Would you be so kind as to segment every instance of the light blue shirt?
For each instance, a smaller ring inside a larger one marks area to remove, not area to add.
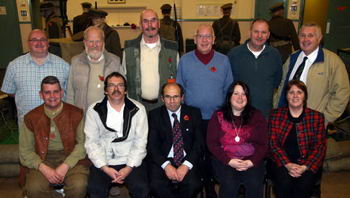
[[[39,65],[34,62],[29,52],[28,53],[17,58],[10,62],[7,68],[6,72],[1,89],[2,92],[9,94],[15,94],[15,101],[17,108],[18,118],[19,122],[23,120],[24,115],[36,107],[42,104],[43,100],[41,99],[39,94],[41,82],[45,77],[50,75],[55,76],[59,79],[62,89],[66,90],[66,84],[68,79],[69,71],[69,64],[62,59],[55,55],[49,53],[48,56],[43,65]]]

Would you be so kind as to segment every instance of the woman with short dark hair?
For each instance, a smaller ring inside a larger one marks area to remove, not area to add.
[[[316,180],[316,174],[322,165],[326,150],[326,141],[325,120],[323,115],[319,112],[306,107],[307,95],[308,95],[306,86],[302,81],[296,80],[291,80],[286,87],[286,96],[288,103],[288,107],[284,107],[273,110],[269,119],[269,144],[271,151],[270,157],[272,161],[269,165],[269,172],[274,185],[275,192],[278,198],[309,198],[312,194],[312,190]]]

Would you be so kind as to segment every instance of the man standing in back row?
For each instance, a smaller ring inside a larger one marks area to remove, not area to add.
[[[261,19],[257,19],[252,22],[250,30],[250,38],[243,44],[231,50],[228,54],[232,69],[233,75],[235,80],[239,80],[244,82],[249,86],[251,97],[251,104],[262,112],[267,119],[269,113],[272,108],[273,100],[273,94],[280,84],[282,73],[282,62],[280,54],[277,50],[266,43],[270,35],[268,21]]]
[[[125,47],[122,66],[126,69],[126,76],[128,80],[128,96],[142,103],[148,111],[153,109],[162,105],[160,94],[161,90],[160,91],[161,86],[169,81],[175,81],[176,71],[177,71],[178,53],[178,45],[173,41],[166,40],[159,36],[159,29],[160,25],[157,13],[153,10],[147,9],[140,14],[140,26],[142,30],[142,34],[137,38],[133,40],[129,40],[125,42]]]

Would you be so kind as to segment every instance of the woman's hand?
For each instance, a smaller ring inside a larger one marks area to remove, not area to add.
[[[253,167],[253,162],[252,164],[251,160],[245,160],[235,159],[231,159],[228,164],[230,166],[238,171],[245,171],[250,168]]]
[[[287,163],[285,166],[287,169],[290,176],[297,178],[301,176],[307,169],[308,168],[304,165],[300,165],[293,163]]]

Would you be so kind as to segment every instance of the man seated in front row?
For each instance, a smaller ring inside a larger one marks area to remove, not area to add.
[[[109,189],[112,183],[122,184],[125,183],[132,198],[148,197],[149,191],[147,179],[147,172],[142,162],[146,154],[146,149],[148,130],[147,114],[143,105],[135,100],[126,97],[127,85],[126,79],[119,72],[113,72],[106,77],[104,83],[105,96],[103,100],[94,103],[89,107],[87,111],[84,130],[86,137],[85,147],[88,155],[94,166],[90,166],[90,174],[88,184],[88,190],[89,198],[96,198],[107,197]]]
[[[21,164],[26,167],[21,173],[21,179],[26,175],[26,180],[24,188],[28,198],[43,198],[50,197],[53,192],[53,186],[58,185],[64,185],[64,192],[67,197],[81,198],[86,197],[86,190],[89,171],[87,163],[84,159],[86,155],[84,147],[83,118],[83,111],[75,106],[62,102],[64,92],[57,77],[51,76],[47,76],[42,80],[41,85],[40,97],[44,100],[44,104],[32,110],[24,116],[24,130],[20,133],[19,140],[19,152]]]
[[[162,99],[164,105],[155,109],[150,112],[149,123],[150,127],[148,147],[150,178],[152,192],[158,197],[165,197],[169,198],[182,197],[193,197],[200,191],[201,187],[200,179],[198,171],[199,160],[203,150],[203,146],[201,132],[201,114],[199,109],[182,104],[184,97],[183,89],[181,85],[173,83],[163,85],[162,92]]]

